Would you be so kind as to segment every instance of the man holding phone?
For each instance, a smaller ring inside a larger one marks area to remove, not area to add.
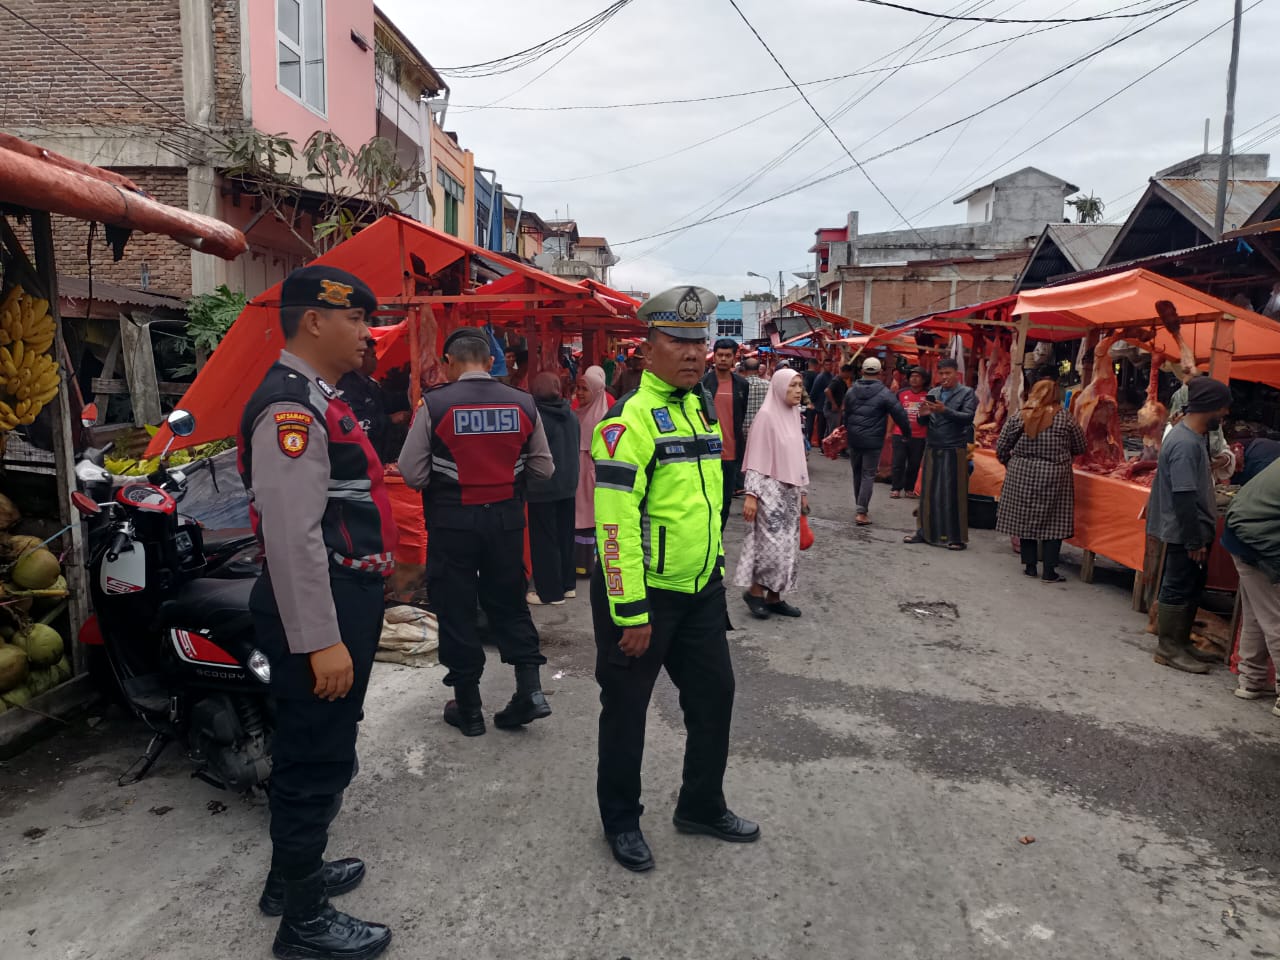
[[[957,361],[946,357],[938,363],[937,372],[939,382],[919,405],[917,421],[926,427],[926,444],[917,533],[904,538],[907,543],[928,543],[962,551],[967,546],[968,444],[973,440],[973,423],[977,408],[976,392],[961,382]]]
[[[1207,435],[1221,427],[1221,419],[1229,411],[1231,396],[1228,385],[1206,377],[1197,377],[1189,382],[1185,414],[1163,440],[1148,506],[1147,533],[1166,543],[1165,560],[1158,596],[1158,644],[1154,662],[1190,673],[1201,674],[1209,672],[1209,662],[1220,659],[1217,655],[1201,652],[1190,639],[1199,600],[1205,584],[1208,554],[1217,532],[1217,511]]]

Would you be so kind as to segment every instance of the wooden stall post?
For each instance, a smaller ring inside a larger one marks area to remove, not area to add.
[[[1229,383],[1232,358],[1235,351],[1234,330],[1236,319],[1224,314],[1215,319],[1212,344],[1210,350],[1209,376],[1223,383]]]
[[[134,426],[158,423],[162,418],[159,387],[149,329],[150,317],[140,323],[122,312],[119,317],[121,345],[128,387],[133,409]]]
[[[409,343],[410,363],[410,373],[409,396],[412,410],[416,411],[421,401],[422,393],[421,377],[422,367],[420,352],[421,333],[420,324],[421,309],[417,304],[408,306],[405,318]]]
[[[1021,315],[1016,318],[1013,341],[1011,348],[1011,369],[1005,385],[1006,397],[1006,410],[1015,411],[1021,404],[1021,390],[1024,378],[1023,366],[1027,339],[1031,323],[1030,315]]]
[[[71,649],[74,673],[78,676],[88,671],[87,648],[76,640],[80,628],[88,618],[88,590],[84,568],[84,554],[83,528],[78,514],[73,511],[70,498],[77,488],[74,470],[74,450],[71,427],[68,382],[75,372],[63,369],[63,385],[53,401],[57,404],[53,427],[53,437],[59,521],[69,527],[68,538],[70,546],[62,565],[69,589],[68,608],[70,621]],[[53,237],[50,213],[43,211],[31,211],[31,226],[38,272],[54,323],[55,334],[54,355],[60,358],[67,356],[60,313]]]

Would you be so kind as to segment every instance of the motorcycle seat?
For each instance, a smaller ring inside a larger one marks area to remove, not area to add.
[[[225,630],[252,630],[252,619],[249,609],[249,599],[255,579],[214,579],[202,578],[183,585],[168,599],[160,604],[159,615],[161,626],[216,633]]]

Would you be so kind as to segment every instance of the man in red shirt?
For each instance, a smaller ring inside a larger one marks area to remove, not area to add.
[[[742,459],[745,452],[746,440],[744,425],[750,389],[747,380],[733,371],[738,349],[737,341],[723,337],[714,343],[713,368],[703,377],[702,386],[713,403],[723,436],[722,460],[723,478],[722,532],[727,520],[734,495],[737,491]]]
[[[909,498],[916,499],[915,490],[919,468],[924,452],[927,428],[918,421],[919,404],[927,398],[927,382],[924,370],[914,366],[909,373],[908,386],[898,392],[898,399],[906,411],[911,425],[910,435],[905,435],[897,426],[892,439],[893,447],[891,498],[898,499],[905,495]]]

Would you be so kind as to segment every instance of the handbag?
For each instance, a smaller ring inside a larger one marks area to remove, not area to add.
[[[802,551],[809,549],[815,543],[815,538],[808,520],[807,516],[802,514],[800,518],[800,535],[799,546]]]

